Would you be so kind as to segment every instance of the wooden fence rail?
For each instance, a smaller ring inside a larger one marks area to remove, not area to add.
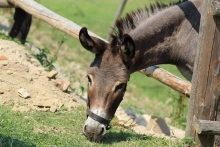
[[[78,36],[81,26],[80,26],[69,20],[57,14],[41,5],[33,0],[0,0],[0,7],[18,7],[22,9],[33,16],[34,17],[47,23],[52,26],[76,39],[79,39]],[[148,68],[140,71],[142,73],[159,81],[169,86],[173,89],[179,91],[179,92],[184,94],[189,97],[190,94],[191,84],[188,82],[179,78],[165,70],[161,68],[153,67],[152,68]],[[94,33],[90,31],[89,30],[89,34],[96,37],[101,39],[106,42],[109,42]]]

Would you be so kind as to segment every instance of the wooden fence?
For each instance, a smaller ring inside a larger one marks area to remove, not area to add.
[[[217,122],[218,106],[220,94],[220,48],[220,32],[219,34],[220,26],[220,18],[216,15],[219,15],[216,10],[219,10],[219,2],[212,0],[204,0],[202,6],[200,28],[199,40],[198,51],[195,62],[195,66],[192,81],[192,89],[190,98],[188,116],[186,132],[186,136],[194,136],[194,141],[196,142],[196,146],[204,146],[202,147],[214,146],[214,135],[220,134],[220,122]]]
[[[203,2],[202,18],[201,21],[199,42],[199,51],[196,58],[196,64],[193,76],[192,85],[192,93],[191,90],[191,84],[177,77],[166,71],[161,68],[154,66],[141,70],[140,72],[159,81],[184,94],[189,97],[190,95],[190,102],[187,125],[186,132],[186,136],[194,136],[194,141],[196,142],[196,146],[214,146],[214,135],[220,134],[220,123],[216,121],[217,117],[217,110],[220,94],[220,84],[220,48],[219,50],[220,42],[219,44],[220,37],[219,35],[220,21],[218,17],[219,13],[219,3],[212,0],[207,0]],[[58,29],[73,37],[73,38],[78,39],[78,35],[81,28],[80,26],[60,16],[44,7],[33,0],[0,0],[0,7],[5,8],[5,7],[12,8],[16,7],[16,11],[20,9],[29,15],[41,20]],[[97,37],[107,42],[109,42],[96,35],[95,33],[89,32],[90,35]],[[19,22],[24,25],[25,23],[27,28],[29,24],[25,22]],[[14,26],[16,21],[21,21],[16,19],[14,15]],[[210,9],[212,5],[213,9]],[[13,27],[12,29],[9,31],[13,31]],[[18,35],[16,37],[20,38]]]

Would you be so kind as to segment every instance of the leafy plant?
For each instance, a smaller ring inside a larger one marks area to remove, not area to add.
[[[50,54],[50,50],[46,47],[43,48],[38,50],[40,50],[40,53],[33,56],[41,63],[41,65],[45,67],[50,71],[53,69],[54,69],[53,63],[57,60],[57,57],[54,57],[49,60],[48,59],[47,55]]]

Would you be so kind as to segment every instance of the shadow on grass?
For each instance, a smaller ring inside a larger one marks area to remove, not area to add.
[[[144,135],[133,133],[135,132],[126,132],[128,131],[124,132],[126,131],[115,132],[111,131],[113,132],[107,132],[106,136],[105,136],[101,142],[105,144],[112,144],[118,142],[133,140],[148,140],[153,139],[151,138],[153,137]]]
[[[7,136],[5,136],[1,134],[0,135],[0,147],[35,147],[37,146],[29,142],[25,142],[18,139]]]

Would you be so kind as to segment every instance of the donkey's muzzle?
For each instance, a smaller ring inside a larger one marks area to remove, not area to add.
[[[104,124],[100,124],[100,123],[94,120],[89,117],[87,118],[89,119],[87,119],[85,124],[83,128],[84,135],[91,141],[93,141],[97,142],[101,140],[104,136],[106,132],[106,126]]]
[[[106,119],[106,115],[104,111],[102,109],[90,111],[87,107],[87,119],[83,128],[84,135],[90,140],[93,141],[100,141],[104,136],[107,130],[111,128],[109,124],[111,120],[112,119]]]

